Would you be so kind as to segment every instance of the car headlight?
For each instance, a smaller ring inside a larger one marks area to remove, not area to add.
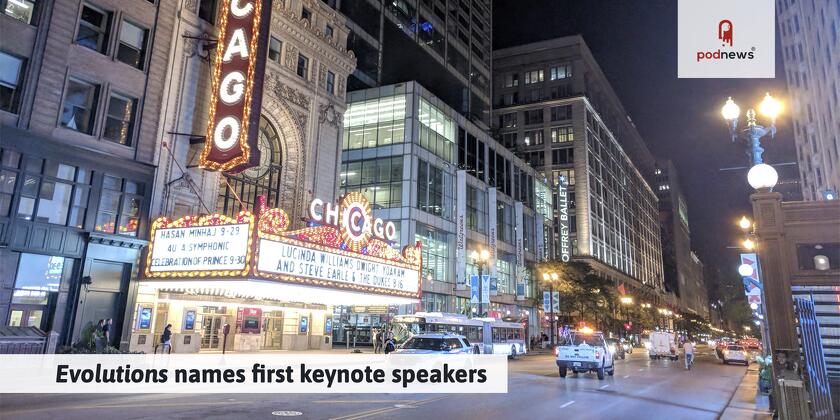
[[[651,343],[649,342],[645,342],[644,345],[647,350],[650,350],[652,347]]]
[[[617,350],[615,345],[613,344],[612,343],[609,347],[609,351],[614,354]]]

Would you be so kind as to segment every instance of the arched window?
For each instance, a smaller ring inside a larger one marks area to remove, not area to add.
[[[259,131],[259,149],[261,153],[260,165],[234,175],[222,175],[219,195],[216,208],[219,213],[232,216],[244,209],[236,197],[237,195],[246,209],[255,213],[259,195],[266,195],[268,207],[277,207],[279,200],[282,155],[278,133],[265,117],[261,117]]]

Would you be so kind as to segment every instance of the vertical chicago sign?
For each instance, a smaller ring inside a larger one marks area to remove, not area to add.
[[[205,146],[201,156],[201,168],[235,173],[259,164],[260,154],[257,146],[264,71],[270,20],[271,0],[223,0],[219,26],[219,37],[212,80],[212,91]]]

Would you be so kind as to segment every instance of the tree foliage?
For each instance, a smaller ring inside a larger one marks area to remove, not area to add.
[[[584,321],[589,325],[603,329],[615,327],[616,321],[615,315],[617,302],[617,295],[614,284],[609,280],[600,276],[586,262],[570,262],[548,261],[537,266],[537,276],[544,291],[553,287],[554,291],[559,292],[560,300],[560,314],[573,323]],[[543,277],[544,273],[557,273],[556,279]]]

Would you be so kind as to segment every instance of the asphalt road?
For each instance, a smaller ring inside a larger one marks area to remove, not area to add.
[[[283,395],[262,394],[252,395],[234,394],[186,395],[182,394],[108,395],[77,394],[73,395],[0,395],[0,418],[7,419],[187,419],[274,419],[291,416],[300,419],[327,419],[344,420],[397,418],[425,420],[436,419],[538,419],[542,418],[609,419],[716,419],[726,406],[746,371],[745,366],[721,365],[707,349],[699,349],[696,366],[690,371],[684,370],[683,361],[650,361],[642,349],[617,362],[615,375],[600,382],[594,374],[570,375],[561,380],[551,355],[530,355],[510,362],[509,391],[507,395],[422,394],[418,395],[394,394],[333,394]]]

